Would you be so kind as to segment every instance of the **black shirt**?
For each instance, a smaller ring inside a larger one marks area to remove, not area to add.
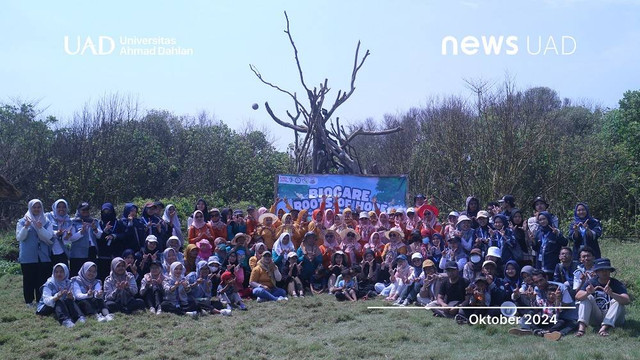
[[[439,291],[439,295],[442,295],[445,299],[446,302],[457,301],[464,301],[466,296],[466,289],[468,286],[467,280],[460,276],[457,281],[453,284],[448,280],[442,283]]]

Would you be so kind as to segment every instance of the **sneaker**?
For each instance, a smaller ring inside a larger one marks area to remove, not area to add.
[[[266,301],[262,298],[258,297],[256,300],[256,302],[260,303]]]
[[[105,316],[109,315],[109,312],[107,308],[103,308],[105,309],[102,309],[102,315]]]
[[[109,313],[108,313],[105,315],[104,316],[106,320],[106,321],[110,321],[114,320],[114,315]]]
[[[96,320],[99,322],[105,322],[107,321],[106,317],[101,314],[96,314]]]
[[[220,314],[224,316],[230,316],[232,315],[232,311],[228,309],[222,309],[224,310],[220,310]]]
[[[562,337],[562,333],[558,331],[552,331],[554,332],[549,332],[545,334],[544,333],[544,338],[551,341],[557,341]]]
[[[161,308],[157,308],[156,315],[161,315],[162,313],[162,312]]]
[[[86,323],[86,318],[84,316],[80,316],[77,320],[76,323],[78,323],[82,324]]]
[[[525,329],[519,328],[513,328],[509,329],[508,333],[512,335],[517,335],[522,336],[527,335],[531,335],[533,334],[532,330]]]
[[[279,296],[281,297],[278,297],[276,301],[288,301],[288,298],[283,296]]]
[[[69,319],[62,321],[62,325],[66,327],[67,328],[72,328],[76,325]]]
[[[204,309],[201,310],[201,315],[206,316],[204,315],[208,315],[208,312]]]
[[[464,316],[460,314],[458,314],[455,316],[455,320],[457,324],[462,325],[466,324],[468,323],[468,319]]]
[[[247,311],[248,310],[245,304],[241,302],[238,305],[239,309],[243,311]]]
[[[156,313],[156,309],[154,307],[150,307],[149,310],[150,313],[154,314]]]
[[[400,305],[404,302],[402,300],[398,300],[394,302],[393,301],[392,306],[402,306]]]
[[[198,312],[194,311],[189,311],[191,312],[186,312],[185,314],[193,318],[194,319],[196,319],[198,316]]]
[[[32,302],[32,303],[25,304],[28,309],[32,309],[36,307],[36,304]]]

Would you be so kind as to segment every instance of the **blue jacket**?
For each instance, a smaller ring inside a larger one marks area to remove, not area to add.
[[[569,227],[568,237],[573,240],[573,256],[574,260],[579,261],[579,251],[581,247],[588,246],[594,250],[594,256],[596,259],[601,258],[601,252],[598,241],[602,234],[602,227],[601,223],[598,219],[591,217],[588,206],[584,203],[578,203],[574,210],[574,219]],[[577,214],[577,208],[581,205],[585,207],[587,214],[584,219],[579,218]],[[578,232],[574,232],[573,225],[580,223],[586,223],[588,224],[590,231],[581,226]]]
[[[51,240],[54,244],[51,245],[52,254],[54,251],[54,247],[58,244],[62,249],[64,254],[69,255],[69,250],[65,243],[66,234],[62,234],[61,236],[57,236],[56,233],[59,229],[66,230],[72,228],[72,222],[70,218],[67,218],[63,223],[59,223],[55,220],[53,212],[49,212],[44,215],[52,226],[51,229],[53,234]],[[68,243],[71,240],[67,240]],[[72,229],[73,234],[74,229]]]
[[[567,238],[566,240],[560,231],[556,236],[548,226],[545,230],[544,228],[539,228],[535,235],[534,250],[537,252],[536,267],[543,270],[548,273],[553,273],[555,269],[556,264],[559,263],[559,254],[562,247],[568,244]]]
[[[123,215],[117,227],[117,232],[120,236],[119,239],[122,239],[124,245],[124,249],[130,249],[134,251],[134,253],[139,251],[144,247],[144,243],[147,235],[147,229],[143,221],[139,218],[134,218],[131,222],[128,218],[129,212],[135,207],[137,210],[137,206],[131,203],[128,203],[124,205]],[[118,256],[121,254],[116,254],[114,255]]]
[[[19,255],[18,259],[19,263],[24,264],[43,262],[51,262],[51,246],[52,242],[53,232],[51,229],[51,223],[47,220],[40,230],[38,230],[32,225],[27,228],[23,227],[27,219],[23,218],[18,221],[16,228],[16,237],[19,242]]]
[[[81,231],[84,224],[82,219],[77,217],[72,220],[72,225],[75,231],[75,234],[71,236],[71,248],[69,256],[71,258],[87,258],[89,253],[89,249],[91,245],[91,239],[97,248],[99,238],[101,237],[102,233],[98,219],[91,219],[91,225],[83,235]],[[96,231],[93,230],[93,225],[96,225]]]

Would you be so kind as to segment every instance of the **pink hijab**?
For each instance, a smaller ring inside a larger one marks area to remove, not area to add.
[[[193,214],[193,221],[192,225],[197,229],[199,229],[203,227],[206,223],[204,220],[204,215],[201,210],[196,210]],[[203,218],[201,219],[197,219],[196,214],[199,213],[203,215]]]

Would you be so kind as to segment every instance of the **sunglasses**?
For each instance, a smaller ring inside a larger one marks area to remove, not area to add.
[[[394,233],[392,233],[388,236],[391,237],[397,237],[398,235]]]

